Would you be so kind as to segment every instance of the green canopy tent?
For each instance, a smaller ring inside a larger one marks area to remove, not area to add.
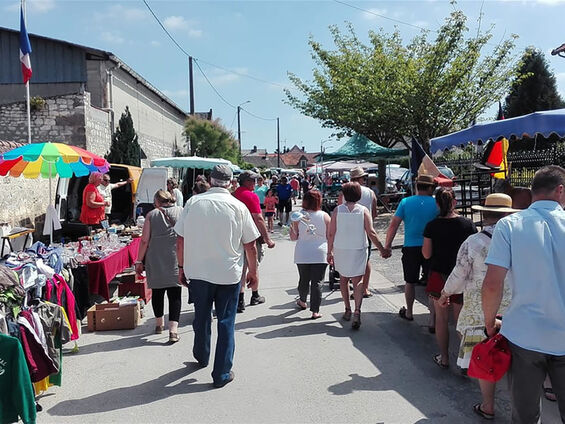
[[[358,134],[354,134],[344,145],[335,152],[323,154],[323,160],[336,159],[384,159],[395,158],[404,156],[408,156],[408,149],[393,149],[383,147],[373,142],[363,135]]]

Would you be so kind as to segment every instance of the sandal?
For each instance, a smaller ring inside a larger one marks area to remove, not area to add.
[[[352,312],[350,308],[346,308],[344,313],[342,317],[344,319],[342,320],[349,321],[351,318]]]
[[[478,415],[487,420],[493,420],[494,418],[494,414],[490,414],[485,412],[481,409],[481,403],[478,403],[473,406],[473,408],[474,412]]]
[[[169,342],[171,343],[175,343],[179,341],[180,339],[180,338],[177,333],[170,332],[169,335]]]
[[[545,387],[543,388],[544,394],[544,396],[548,401],[555,402],[557,401],[556,395],[551,387]]]
[[[155,329],[155,334],[161,334],[163,332],[164,328],[163,326],[156,326]]]
[[[307,304],[299,299],[296,302],[297,305],[299,309],[303,310],[307,309]]]
[[[311,317],[312,320],[315,320],[320,318],[323,316],[319,313],[313,313]]]
[[[355,312],[353,316],[352,327],[352,328],[357,330],[358,329],[360,328],[361,323],[360,316],[361,314],[359,310],[355,311]]]
[[[399,316],[404,319],[408,321],[412,321],[415,319],[412,317],[407,317],[406,315],[407,309],[404,307],[402,307],[399,311]]]
[[[433,356],[433,359],[436,364],[437,365],[441,368],[443,369],[447,369],[449,368],[449,364],[445,364],[441,362],[441,354],[437,354]]]

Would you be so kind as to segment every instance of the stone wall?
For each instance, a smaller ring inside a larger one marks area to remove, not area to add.
[[[108,152],[110,148],[112,136],[110,120],[110,113],[92,106],[91,107],[87,101],[86,114],[86,149],[91,152],[103,157]]]
[[[32,142],[60,142],[86,148],[85,125],[85,93],[78,93],[54,97],[45,98],[45,105],[40,109],[31,111],[31,135]],[[19,102],[0,105],[0,139],[9,140],[18,142],[27,143],[27,115],[25,102]]]
[[[35,239],[41,235],[46,211],[49,201],[49,181],[43,178],[33,179],[26,179],[22,176],[15,178],[7,176],[5,177],[0,177],[0,223],[7,223],[12,227],[19,226],[30,227],[32,226],[36,228]],[[54,193],[55,191],[58,177],[52,179],[52,187]],[[54,203],[54,195],[52,198]]]

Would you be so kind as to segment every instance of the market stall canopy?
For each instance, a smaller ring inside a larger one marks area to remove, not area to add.
[[[565,109],[554,110],[541,112],[536,112],[523,116],[496,121],[477,124],[460,131],[431,139],[431,144],[430,151],[433,153],[456,146],[464,145],[469,142],[476,144],[480,140],[484,142],[490,139],[497,140],[502,137],[509,139],[510,137],[514,136],[518,138],[525,136],[534,137],[537,133],[547,137],[554,132],[561,137],[565,136]]]
[[[326,159],[375,159],[379,158],[382,159],[405,156],[409,155],[407,149],[392,149],[383,147],[373,142],[363,135],[358,134],[354,134],[343,146],[336,151],[331,153],[324,153],[323,158]]]
[[[61,143],[33,143],[24,145],[0,155],[0,175],[4,177],[8,174],[13,177],[18,177],[22,175],[26,178],[34,179],[41,175],[45,179],[58,175],[63,178],[69,178],[73,176],[85,176],[93,172],[108,172],[109,164],[105,159],[78,147]]]
[[[188,168],[199,169],[213,169],[215,165],[224,164],[229,165],[234,171],[240,168],[232,164],[229,160],[218,158],[207,158],[195,156],[189,156],[187,157],[175,157],[155,159],[151,161],[151,166],[154,167]]]
[[[52,190],[51,185],[52,177],[57,176],[64,178],[70,178],[74,175],[78,177],[88,175],[92,172],[106,173],[109,169],[109,164],[105,159],[78,147],[61,143],[48,143],[35,143],[27,144],[4,153],[0,157],[0,175],[5,176],[18,177],[22,174],[25,178],[34,179],[40,176],[49,179],[49,205],[46,212],[44,231],[44,235],[49,234],[51,243],[53,242],[53,231],[61,228],[57,213],[52,204]]]
[[[332,172],[339,171],[349,171],[355,167],[360,167],[366,170],[368,168],[373,168],[377,166],[375,163],[369,162],[345,161],[339,161],[325,167],[324,166],[324,170]]]
[[[324,169],[328,166],[335,163],[335,161],[327,161],[320,164],[320,163],[313,165],[307,169],[306,174],[309,175],[319,174],[323,173]]]

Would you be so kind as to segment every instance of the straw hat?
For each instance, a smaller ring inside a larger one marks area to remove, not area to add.
[[[359,166],[358,166],[351,169],[350,174],[350,178],[351,180],[363,177],[369,175]]]
[[[416,184],[435,186],[437,184],[436,183],[433,176],[424,174],[422,174],[418,176],[416,180]]]
[[[500,193],[495,193],[487,196],[485,200],[484,206],[477,205],[473,205],[472,208],[474,210],[482,211],[503,212],[517,212],[520,210],[512,208],[512,198],[506,194]]]

